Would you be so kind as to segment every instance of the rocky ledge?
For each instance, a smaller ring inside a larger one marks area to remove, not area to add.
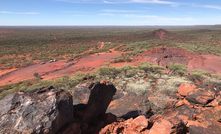
[[[132,92],[125,94],[118,90],[110,83],[105,81],[90,83],[86,83],[79,85],[70,93],[61,89],[55,89],[52,87],[41,88],[25,92],[20,92],[16,94],[10,94],[0,101],[0,133],[3,134],[217,134],[221,132],[221,98],[220,89],[201,87],[198,85],[185,83],[179,86],[176,93],[167,95],[154,91],[142,96]]]

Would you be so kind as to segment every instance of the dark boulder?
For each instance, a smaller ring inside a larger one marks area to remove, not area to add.
[[[150,104],[147,98],[143,96],[140,96],[133,92],[129,92],[129,93],[118,99],[111,102],[107,110],[107,112],[108,112],[112,113],[118,117],[122,117],[126,119],[133,118],[134,118],[140,115],[145,115],[149,112],[151,111]]]
[[[91,91],[89,99],[87,104],[87,108],[83,118],[83,122],[87,123],[91,123],[93,120],[99,116],[101,116],[106,113],[107,108],[111,101],[114,94],[115,94],[116,90],[116,89],[112,84],[108,83],[104,82],[106,83],[95,82],[90,88]]]
[[[210,129],[198,126],[190,125],[188,129],[189,133],[190,134],[216,134],[218,133]]]
[[[23,94],[11,94],[7,96],[2,100],[0,102],[0,108],[1,106],[0,115],[0,134],[17,134],[21,133],[38,134],[54,134],[58,132],[63,127],[73,121],[73,114],[72,97],[70,93],[61,89],[53,89],[53,86],[48,88],[42,88],[22,93]]]
[[[91,91],[90,87],[94,86],[93,85],[93,83],[87,82],[88,83],[83,83],[75,87],[71,93],[73,97],[73,104],[75,105],[80,103],[87,104],[87,102],[88,102]]]
[[[205,105],[212,101],[214,98],[215,100],[215,93],[213,91],[207,90],[203,88],[197,88],[199,89],[195,89],[192,91],[188,92],[188,93],[185,99],[189,101],[190,102],[197,104]]]
[[[180,118],[176,117],[171,117],[169,118],[160,120],[154,123],[152,128],[150,130],[149,134],[186,134],[187,132],[186,123],[183,122]]]

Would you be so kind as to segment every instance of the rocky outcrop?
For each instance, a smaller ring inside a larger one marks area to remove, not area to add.
[[[54,89],[53,87],[43,88],[30,91],[18,94],[11,94],[7,96],[2,100],[0,102],[0,108],[1,106],[0,115],[0,134],[17,134],[22,133],[43,134],[41,133],[50,134],[54,134],[64,127],[66,125],[73,122],[73,112],[72,97],[70,93],[61,89]]]
[[[136,118],[135,119],[131,118],[123,122],[115,122],[109,125],[108,125],[99,132],[99,134],[108,134],[112,133],[117,134],[136,134],[140,133],[144,134],[149,132],[149,130],[144,130],[148,128],[148,124],[149,120],[147,119],[146,118],[146,117],[141,115]]]
[[[91,95],[88,98],[86,97],[83,98],[88,100],[87,104],[83,104],[83,103],[75,105],[74,104],[74,109],[73,114],[74,112],[75,123],[76,123],[80,124],[80,128],[83,134],[86,134],[99,132],[100,129],[106,125],[116,121],[116,116],[110,113],[106,113],[107,108],[111,101],[114,94],[115,94],[116,90],[116,89],[112,84],[105,81],[100,81],[102,82],[90,83],[89,87],[88,85],[83,88],[81,93],[78,86],[78,88],[77,92],[80,93],[80,91],[82,96],[83,95],[82,91],[83,92],[87,91],[86,93]],[[75,127],[71,127],[71,129],[76,129]],[[73,94],[73,92],[76,92],[76,88],[72,93]],[[74,93],[75,96],[77,94],[75,93]],[[72,99],[75,100],[75,99],[76,98]],[[80,101],[79,97],[78,98]]]
[[[192,91],[197,87],[193,84],[185,83],[183,84],[181,84],[178,88],[177,90],[179,94],[183,96],[187,96],[188,92]]]
[[[178,89],[183,91],[178,91],[178,93],[164,94],[154,91],[150,92],[144,96],[137,95],[136,93],[130,92],[122,96],[122,92],[116,92],[116,88],[110,83],[106,81],[99,81],[101,82],[89,83],[84,83],[74,88],[72,95],[68,92],[61,89],[54,89],[53,87],[41,88],[26,92],[20,92],[16,94],[10,94],[0,101],[0,134],[18,134],[22,133],[33,134],[108,134],[163,134],[199,134],[203,133],[214,134],[218,134],[221,130],[221,98],[220,92],[213,91],[211,88],[187,84],[182,84]]]
[[[68,92],[61,89],[54,89],[53,87],[43,88],[38,89],[22,93],[16,94],[10,94],[0,101],[0,129],[1,127],[0,134],[21,134],[19,133],[36,134],[81,134],[98,133],[100,129],[106,125],[116,121],[116,116],[110,113],[106,113],[107,108],[112,99],[112,98],[116,91],[116,88],[111,84],[105,81],[100,82],[91,83],[85,88],[75,88],[74,93],[72,92],[73,96],[77,98],[72,99],[72,95]],[[81,103],[73,106],[73,99],[75,102],[84,102],[87,104]],[[88,100],[87,102],[84,100]]]
[[[186,134],[187,132],[186,124],[179,118],[177,117],[171,117],[171,118],[159,120],[160,121],[155,122],[149,133],[150,134]]]
[[[140,96],[133,92],[130,92],[128,93],[122,97],[118,99],[112,101],[109,106],[107,110],[107,112],[113,113],[114,114],[118,117],[121,117],[126,119],[133,118],[134,118],[140,115],[147,115],[151,111],[150,106],[150,104],[147,98],[143,96]]]
[[[91,93],[87,104],[87,108],[85,114],[83,118],[83,122],[87,123],[91,123],[94,119],[101,115],[105,114],[106,111],[108,106],[112,99],[112,98],[116,91],[116,89],[112,84],[106,83],[95,83],[91,89]]]
[[[83,83],[76,86],[71,93],[73,97],[73,104],[75,105],[80,103],[87,104],[87,102],[88,102],[91,91],[90,89],[93,85],[93,83],[92,83],[86,82],[88,83]]]
[[[215,99],[215,93],[209,90],[207,90],[203,88],[196,88],[198,89],[194,89],[193,91],[188,92],[188,93],[185,99],[189,101],[190,102],[197,104],[200,104],[205,105],[209,103],[211,101]]]

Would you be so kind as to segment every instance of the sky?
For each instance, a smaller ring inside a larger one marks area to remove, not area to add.
[[[221,0],[0,0],[0,26],[144,26],[161,25],[165,26],[178,25],[214,25],[221,24]]]

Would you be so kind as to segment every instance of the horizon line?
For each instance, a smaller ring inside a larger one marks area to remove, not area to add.
[[[138,26],[136,27],[143,26],[178,26],[176,27],[185,26],[214,26],[221,25],[221,24],[212,24],[210,25],[0,25],[0,27],[47,27],[45,26],[50,27],[60,27],[58,26],[63,27],[70,27],[68,26],[75,27],[106,27],[111,26],[115,27],[116,26],[116,27],[121,26],[125,27],[136,26],[134,27]]]

